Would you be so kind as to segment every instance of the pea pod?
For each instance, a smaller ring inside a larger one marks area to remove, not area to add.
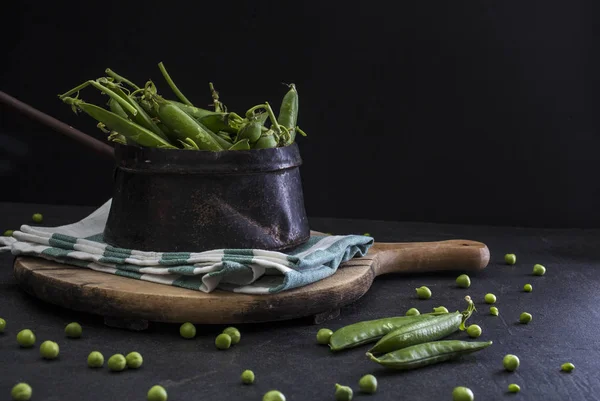
[[[410,323],[390,332],[380,339],[369,351],[373,354],[378,354],[390,352],[410,346],[440,339],[447,336],[452,333],[458,331],[464,315],[459,312],[455,312],[438,317],[432,320],[417,321]]]
[[[267,131],[267,132],[262,134],[258,140],[254,143],[253,148],[256,149],[260,149],[273,148],[277,147],[278,143],[278,141],[274,134],[275,133],[271,130]]]
[[[110,111],[111,111],[116,114],[123,118],[128,119],[129,117],[122,107],[117,101],[112,98],[110,98],[108,104]]]
[[[216,133],[217,135],[218,136],[230,144],[230,145],[234,143],[231,140],[231,138],[228,132],[220,131]]]
[[[390,352],[414,345],[441,339],[459,330],[464,328],[464,323],[470,316],[474,309],[473,303],[469,301],[469,306],[465,312],[460,312],[448,313],[442,312],[435,320],[415,321],[401,327],[387,334],[376,343],[370,351],[373,354],[377,354]]]
[[[261,123],[255,121],[251,121],[245,125],[239,132],[237,138],[238,140],[242,139],[246,139],[252,144],[256,142],[260,137],[262,132],[261,127],[262,127]]]
[[[67,97],[61,99],[66,103],[82,110],[93,118],[109,127],[113,131],[115,131],[132,141],[146,147],[172,148],[177,149],[172,144],[148,130],[138,125],[131,121],[117,115],[101,107],[85,102],[81,100]]]
[[[293,143],[295,136],[295,130],[299,109],[299,102],[298,93],[294,84],[293,83],[289,85],[289,90],[283,98],[279,113],[277,120],[279,124],[287,128],[290,132],[290,138],[287,142],[287,144]]]
[[[391,317],[374,320],[364,321],[352,324],[341,328],[335,331],[330,339],[329,345],[331,350],[335,352],[360,346],[361,345],[377,341],[387,334],[399,328],[416,321],[423,321],[431,319],[436,316],[432,314],[424,314],[417,316],[409,316]]]
[[[388,353],[377,358],[369,352],[366,354],[369,359],[387,368],[402,370],[406,370],[415,369],[458,358],[461,356],[479,351],[492,345],[492,341],[482,342],[472,342],[453,340],[444,340],[415,345]]]
[[[232,133],[237,133],[243,120],[237,114],[233,113],[217,112],[192,106],[176,101],[171,100],[169,101],[196,119],[207,127],[213,132],[224,131]]]
[[[250,149],[250,145],[248,139],[242,139],[238,141],[227,150],[248,150]]]
[[[163,100],[157,100],[157,113],[160,119],[173,133],[179,139],[184,141],[188,138],[192,139],[201,150],[220,151],[224,149],[216,138],[215,134],[207,130],[189,115],[179,108],[171,103]]]

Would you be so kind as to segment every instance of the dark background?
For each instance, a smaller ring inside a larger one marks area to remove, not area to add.
[[[596,11],[582,1],[556,2],[325,2],[101,2],[66,3],[21,1],[4,5],[4,14],[0,89],[93,136],[104,139],[94,122],[85,115],[76,116],[56,96],[88,79],[100,77],[107,66],[141,84],[151,77],[163,92],[169,93],[156,64],[163,61],[179,87],[198,106],[209,103],[208,81],[215,83],[229,109],[240,112],[266,100],[278,106],[286,89],[280,82],[296,82],[300,97],[299,124],[310,136],[298,139],[304,161],[302,169],[307,212],[311,216],[530,226],[600,226],[598,164],[597,80],[598,58],[592,30]],[[0,149],[1,201],[99,205],[111,196],[112,162],[0,105]],[[82,92],[83,99],[96,100],[93,89]]]

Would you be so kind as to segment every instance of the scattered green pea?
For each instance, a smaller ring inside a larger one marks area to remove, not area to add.
[[[32,395],[32,388],[26,383],[18,383],[12,388],[11,393],[11,397],[12,397],[14,401],[27,401],[31,399]]]
[[[142,366],[143,362],[143,358],[141,354],[137,352],[130,352],[125,358],[127,367],[130,368],[136,369]]]
[[[180,327],[180,335],[185,338],[188,339],[194,338],[196,335],[196,329],[194,325],[192,323],[186,322],[187,323],[183,323]]]
[[[245,370],[242,374],[241,376],[241,380],[243,384],[252,384],[254,381],[255,380],[255,376],[252,370]]]
[[[365,236],[371,236],[370,233],[367,232],[367,233],[362,234]]]
[[[418,309],[414,308],[410,308],[406,313],[406,316],[416,316],[420,315],[420,313]]]
[[[147,401],[167,401],[168,396],[166,390],[162,386],[158,385],[153,385],[155,386],[151,387],[147,394]]]
[[[231,338],[231,344],[234,345],[239,343],[241,339],[241,334],[237,328],[233,327],[227,327],[223,332],[223,333],[228,334]]]
[[[286,401],[286,399],[284,395],[280,392],[276,390],[271,390],[264,394],[263,399],[262,401]]]
[[[24,348],[28,348],[33,346],[36,342],[36,338],[34,334],[31,330],[27,329],[24,329],[17,334],[17,341],[20,346]]]
[[[44,341],[40,346],[40,352],[41,356],[45,359],[54,359],[58,357],[59,353],[59,347],[57,343],[52,341],[47,340],[49,341]]]
[[[474,394],[469,388],[460,386],[454,388],[452,393],[453,399],[453,401],[473,401],[474,399]]]
[[[99,368],[103,366],[104,362],[104,358],[102,354],[100,352],[96,351],[92,351],[88,356],[87,361],[89,367],[92,368]]]
[[[359,387],[361,392],[371,394],[375,393],[377,390],[378,383],[376,377],[370,374],[367,374],[362,377],[359,381]]]
[[[82,335],[82,328],[80,324],[76,322],[73,322],[68,324],[65,328],[65,333],[67,337],[72,338],[80,338]]]
[[[316,336],[318,344],[325,345],[329,344],[330,339],[333,334],[333,331],[329,329],[323,328],[317,332],[317,336]]]
[[[125,368],[127,364],[125,356],[121,354],[116,354],[114,355],[113,355],[109,358],[107,363],[108,367],[111,371],[123,371]]]
[[[491,307],[490,308],[490,314],[494,316],[498,316],[499,315],[499,311],[497,307],[493,306]]]
[[[543,265],[537,264],[535,264],[533,268],[533,275],[540,276],[544,275],[546,273],[546,269]]]
[[[456,279],[456,283],[458,287],[465,288],[469,288],[471,284],[471,281],[469,276],[465,274],[460,274]]]
[[[487,293],[484,298],[486,303],[490,304],[494,304],[495,303],[497,299],[495,295],[490,293]]]
[[[467,329],[467,334],[472,338],[476,338],[482,335],[482,330],[480,326],[475,324],[471,324]]]
[[[530,284],[525,284],[523,288],[524,291],[527,292],[532,292],[532,285]]]
[[[516,262],[516,255],[514,254],[506,254],[504,257],[505,263],[509,264],[510,265],[514,265]]]
[[[34,222],[39,224],[40,223],[43,221],[43,215],[39,213],[36,213],[32,215],[32,219]]]
[[[7,237],[9,237],[13,236],[14,231],[12,230],[6,230],[3,235]]]
[[[420,299],[427,299],[431,298],[432,294],[431,290],[427,287],[425,286],[421,286],[423,287],[416,288],[417,296]]]
[[[0,333],[4,332],[4,331],[6,327],[6,321],[4,319],[0,318]]]
[[[504,368],[508,371],[514,371],[519,367],[520,363],[519,359],[516,355],[508,354],[503,358],[503,364]]]
[[[516,384],[512,383],[514,384],[509,384],[508,389],[508,391],[512,393],[516,393],[520,391],[520,386]]]
[[[532,319],[532,315],[530,313],[524,312],[520,315],[519,321],[521,322],[519,323],[525,324],[529,323]]]
[[[443,306],[438,306],[440,307],[434,307],[433,310],[434,313],[449,313],[448,309]]]
[[[567,372],[572,372],[575,368],[574,364],[570,363],[565,363],[561,365],[561,370]]]
[[[228,334],[222,333],[216,337],[215,342],[216,347],[221,350],[229,349],[231,345],[231,338]]]
[[[350,387],[341,385],[339,384],[335,384],[335,400],[338,401],[351,401],[353,397],[353,391]]]

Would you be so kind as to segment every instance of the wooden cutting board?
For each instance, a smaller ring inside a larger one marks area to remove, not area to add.
[[[415,273],[441,271],[473,272],[485,268],[489,261],[489,250],[485,244],[468,240],[448,240],[439,242],[411,243],[375,243],[365,257],[352,259],[341,266],[334,275],[321,281],[299,288],[272,295],[255,295],[239,294],[218,290],[208,294],[201,292],[147,282],[56,263],[39,258],[17,257],[14,264],[14,274],[21,287],[30,294],[44,301],[67,308],[104,316],[106,324],[133,329],[144,329],[149,321],[177,323],[188,322],[200,324],[226,324],[276,321],[313,316],[316,324],[338,315],[340,308],[359,299],[368,291],[376,276],[391,273]]]

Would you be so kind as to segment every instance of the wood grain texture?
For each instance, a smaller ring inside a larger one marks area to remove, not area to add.
[[[353,259],[347,262],[331,277],[303,287],[271,295],[248,295],[216,290],[210,294],[132,279],[56,263],[39,258],[19,257],[15,259],[14,274],[21,287],[30,294],[42,300],[68,308],[104,316],[162,322],[179,323],[188,321],[199,324],[233,324],[284,320],[320,314],[327,311],[334,310],[355,301],[364,295],[377,275],[398,272],[402,273],[448,270],[473,271],[483,269],[489,263],[489,251],[483,243],[464,240],[452,240],[439,242],[419,243],[376,243],[365,257]]]

